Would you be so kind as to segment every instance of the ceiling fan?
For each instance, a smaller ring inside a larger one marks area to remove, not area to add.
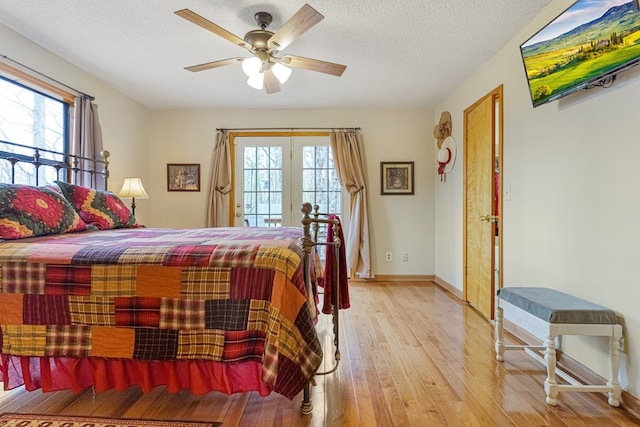
[[[267,30],[272,21],[272,15],[266,12],[258,12],[253,16],[260,28],[246,33],[243,39],[188,9],[177,10],[175,14],[251,52],[252,56],[248,58],[236,57],[185,67],[187,71],[197,72],[234,64],[241,62],[243,70],[249,78],[247,84],[256,89],[264,88],[267,94],[275,93],[280,91],[280,84],[284,84],[291,73],[290,67],[300,68],[341,77],[347,66],[293,55],[275,56],[282,50],[323,19],[325,17],[309,5],[306,4],[275,32]]]

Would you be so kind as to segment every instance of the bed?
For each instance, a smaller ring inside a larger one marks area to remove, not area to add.
[[[140,386],[144,392],[164,384],[171,393],[186,389],[197,395],[214,391],[229,393],[255,391],[264,396],[274,391],[292,400],[303,390],[302,413],[311,413],[310,384],[318,373],[324,355],[315,330],[318,310],[315,284],[317,260],[314,256],[319,224],[330,226],[329,268],[322,275],[334,323],[335,365],[339,360],[337,314],[342,305],[339,291],[326,290],[338,282],[341,237],[337,218],[323,218],[306,203],[303,207],[302,227],[177,229],[146,228],[138,224],[125,206],[114,194],[67,182],[85,171],[68,161],[55,164],[57,184],[39,185],[0,184],[0,233],[4,239],[0,244],[0,306],[1,373],[5,390],[23,385],[28,389],[80,391],[92,386],[98,391]],[[91,174],[92,182],[108,178],[108,160],[106,155],[97,172]],[[25,208],[31,216],[25,220]]]

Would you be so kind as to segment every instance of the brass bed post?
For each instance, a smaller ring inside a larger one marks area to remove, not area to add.
[[[301,210],[303,214],[301,221],[303,226],[304,234],[302,241],[305,284],[307,288],[307,294],[312,299],[314,295],[310,271],[311,253],[315,246],[321,245],[333,247],[335,258],[335,267],[331,273],[333,276],[331,294],[331,310],[335,351],[334,355],[335,365],[329,370],[322,372],[316,372],[314,376],[331,374],[337,370],[341,356],[339,345],[339,320],[340,298],[339,274],[340,270],[340,248],[343,243],[340,237],[340,219],[325,219],[319,217],[330,215],[325,213],[320,213],[318,204],[313,207],[313,218],[311,217],[312,207],[310,203],[303,203]],[[312,410],[312,405],[310,401],[310,386],[315,383],[314,377],[305,385],[301,410],[302,414],[310,414]],[[319,224],[325,224],[332,229],[334,238],[332,242],[318,242]],[[316,317],[316,308],[313,300],[309,299],[309,308],[313,317]],[[313,239],[311,235],[311,228],[313,224]]]
[[[309,215],[311,212],[311,205],[308,203],[303,203],[301,210],[303,214],[301,221],[304,233],[302,243],[302,247],[304,254],[303,264],[304,272],[304,278],[307,290],[308,297],[309,309],[313,318],[316,317],[315,307],[313,299],[313,289],[310,270],[310,261],[311,263],[310,255],[315,242],[311,239],[310,226],[313,221]]]
[[[78,156],[74,155],[72,158],[70,182],[74,183],[78,183],[78,174],[80,170],[79,165],[79,161]]]
[[[301,221],[304,233],[302,240],[302,247],[304,254],[303,261],[304,275],[304,279],[307,290],[308,301],[309,309],[313,319],[316,316],[312,283],[311,284],[310,263],[310,256],[313,245],[310,232],[310,226],[312,221],[309,215],[311,212],[311,203],[303,203],[301,210],[303,214]],[[311,400],[311,384],[316,381],[312,378],[304,385],[303,398],[301,405],[301,413],[305,415],[311,414],[313,407]]]
[[[103,150],[99,153],[102,158],[103,164],[103,171],[104,187],[106,191],[108,189],[109,169],[109,160],[110,152],[107,150]]]
[[[333,288],[331,289],[332,305],[331,312],[333,329],[333,341],[335,348],[334,356],[335,364],[331,369],[323,372],[317,372],[316,375],[326,375],[335,372],[338,368],[341,357],[341,353],[339,347],[339,320],[340,298],[340,286],[339,282],[340,272],[340,248],[342,242],[339,236],[340,224],[338,220],[320,220],[318,221],[326,223],[333,228],[334,241],[330,242],[325,242],[320,244],[333,247],[335,259],[335,267],[332,272],[333,278]]]
[[[339,277],[340,267],[340,247],[343,243],[339,236],[340,228],[340,224],[339,220],[333,219],[329,219],[323,220],[319,218],[321,215],[328,216],[329,214],[319,212],[319,205],[314,205],[313,221],[314,233],[314,244],[318,245],[333,246],[335,263],[335,267],[332,272],[333,278],[334,289],[331,290],[332,318],[334,342],[335,349],[334,359],[336,363],[334,367],[328,371],[315,373],[318,375],[326,375],[332,373],[337,369],[341,356],[339,348],[339,319],[340,297]],[[319,223],[326,223],[328,227],[332,227],[334,239],[333,242],[318,242]]]

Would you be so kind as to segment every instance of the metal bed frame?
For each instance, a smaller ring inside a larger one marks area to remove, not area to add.
[[[90,182],[86,186],[95,187],[99,179],[103,179],[105,190],[107,186],[109,175],[109,152],[105,150],[100,152],[101,160],[97,160],[77,155],[58,152],[51,150],[0,140],[0,159],[9,162],[11,166],[10,179],[11,183],[15,183],[16,166],[21,163],[34,165],[35,186],[41,185],[40,168],[53,168],[56,172],[57,179],[66,182],[77,183],[81,174],[89,174]],[[31,151],[32,154],[19,154],[12,150],[18,150],[26,152]],[[55,156],[61,156],[63,160],[58,160]]]
[[[311,272],[312,253],[316,246],[322,246],[333,247],[336,261],[335,268],[332,272],[333,276],[333,284],[338,287],[339,272],[341,267],[339,253],[342,242],[339,236],[340,226],[340,221],[336,219],[328,219],[329,214],[319,212],[319,205],[314,205],[312,213],[312,207],[310,203],[302,203],[301,210],[303,215],[301,219],[304,232],[302,240],[302,246],[304,253],[304,260],[305,282],[307,286],[307,294],[311,297],[308,301],[312,315],[316,316],[316,308],[313,298],[314,293]],[[331,312],[333,328],[334,360],[333,367],[326,371],[316,372],[314,377],[305,385],[301,407],[302,414],[306,415],[312,413],[313,407],[311,401],[311,386],[316,385],[315,377],[331,374],[337,370],[341,357],[339,346],[339,322],[340,294],[339,289],[333,288],[331,294]],[[330,242],[320,242],[318,238],[321,223],[333,228],[334,241]],[[317,252],[312,255],[317,257]]]
[[[54,168],[56,175],[56,179],[77,184],[80,174],[86,174],[90,175],[90,182],[84,186],[95,187],[99,179],[102,179],[106,190],[109,176],[109,153],[106,149],[100,153],[101,161],[85,157],[0,140],[0,161],[7,161],[10,165],[10,182],[15,184],[16,172],[16,166],[21,163],[29,164],[34,166],[35,186],[42,185],[41,178],[41,169],[46,168]],[[342,242],[339,237],[340,223],[339,219],[329,219],[329,214],[319,212],[319,205],[313,206],[309,203],[304,203],[301,207],[302,215],[301,221],[304,233],[301,243],[304,255],[304,276],[309,298],[308,303],[313,316],[316,317],[316,310],[311,273],[311,262],[315,262],[315,246],[322,246],[332,247],[335,252],[336,266],[333,272],[333,283],[337,286],[340,268],[339,253]],[[333,334],[334,356],[333,365],[329,370],[316,372],[309,382],[305,385],[301,407],[301,413],[305,415],[310,414],[313,408],[311,401],[311,386],[316,385],[315,377],[331,374],[337,370],[341,357],[339,346],[339,318],[340,296],[339,289],[333,289],[331,294]],[[331,227],[335,237],[332,242],[318,242],[320,226]],[[31,152],[33,154],[21,154],[13,151]],[[62,156],[63,161],[56,159]]]

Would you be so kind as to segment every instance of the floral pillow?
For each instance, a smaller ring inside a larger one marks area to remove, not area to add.
[[[47,188],[16,184],[8,184],[0,183],[0,238],[7,239],[14,239],[87,230],[88,226],[64,197],[60,194]]]
[[[139,227],[135,218],[128,208],[119,197],[112,193],[107,191],[102,191],[58,181],[56,181],[66,199],[73,205],[80,216],[87,224],[91,224],[102,230],[118,228]]]

